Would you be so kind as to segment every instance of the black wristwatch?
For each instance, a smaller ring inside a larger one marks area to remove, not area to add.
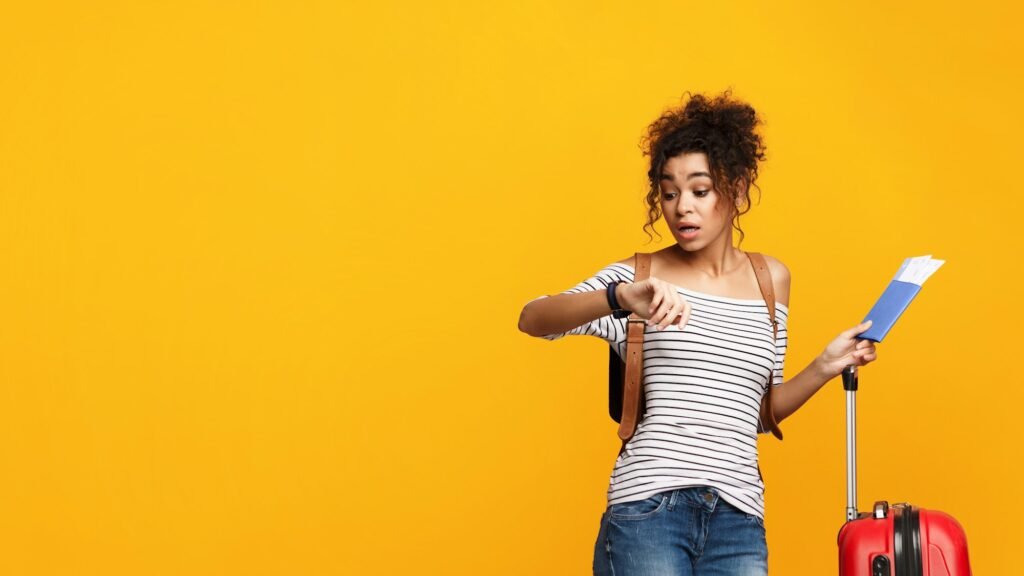
[[[613,281],[608,284],[606,293],[609,305],[612,311],[613,318],[623,318],[632,314],[632,311],[621,308],[615,296],[615,291],[618,284],[625,283],[622,281]]]

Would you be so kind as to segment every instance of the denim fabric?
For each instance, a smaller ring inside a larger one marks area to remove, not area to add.
[[[602,516],[594,551],[593,574],[598,576],[767,576],[767,549],[764,524],[760,517],[742,511],[723,499],[714,487],[696,486],[665,491],[644,500],[614,504],[607,507]]]

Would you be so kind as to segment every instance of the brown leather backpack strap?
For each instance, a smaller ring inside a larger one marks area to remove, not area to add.
[[[776,317],[774,288],[769,268],[763,255],[756,252],[746,252],[755,272],[759,286],[769,312],[769,316],[773,329],[773,341],[777,340],[778,324]],[[783,436],[774,415],[771,397],[773,388],[772,382],[774,373],[774,367],[772,372],[769,376],[767,390],[762,400],[759,417],[762,429],[767,425],[767,429],[781,441]]]
[[[634,312],[627,317],[625,360],[626,367],[624,381],[622,413],[618,434],[623,443],[620,455],[625,445],[633,435],[640,417],[639,413],[642,391],[643,361],[643,348],[646,320],[640,317]],[[651,263],[651,254],[636,252],[634,260],[634,283],[647,279],[650,273]]]

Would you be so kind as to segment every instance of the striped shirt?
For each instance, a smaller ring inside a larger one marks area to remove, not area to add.
[[[633,436],[615,462],[607,493],[608,505],[646,499],[658,493],[678,488],[703,485],[715,487],[725,501],[748,513],[764,519],[764,486],[758,466],[759,410],[769,379],[775,387],[782,384],[786,348],[788,307],[776,301],[777,339],[773,344],[773,331],[764,299],[737,299],[708,294],[679,287],[679,292],[691,306],[691,315],[682,330],[672,325],[661,331],[645,325],[643,371],[646,410]],[[626,348],[626,318],[617,319],[610,313],[566,332],[540,336],[551,341],[567,335],[591,335],[605,339],[622,358]],[[612,280],[634,281],[634,268],[628,264],[612,263],[562,295],[605,289]]]

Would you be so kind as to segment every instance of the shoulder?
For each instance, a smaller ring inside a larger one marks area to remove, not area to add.
[[[787,266],[781,260],[769,255],[763,254],[771,275],[776,294],[776,300],[789,308],[789,299],[791,279],[790,272]]]
[[[634,264],[634,256],[630,255],[628,257],[612,262],[605,267],[604,272],[614,279],[627,282],[633,282],[635,273]]]
[[[634,263],[634,256],[630,255],[609,265],[609,268],[614,269],[621,280],[629,282],[633,281],[635,272]]]
[[[624,258],[615,262],[616,265],[626,265],[632,268],[635,266],[635,261],[637,254],[646,254],[643,252],[639,252],[631,254]],[[658,263],[663,261],[663,257],[661,253],[665,251],[664,249],[652,252],[646,252],[650,257],[652,265],[656,267]]]

